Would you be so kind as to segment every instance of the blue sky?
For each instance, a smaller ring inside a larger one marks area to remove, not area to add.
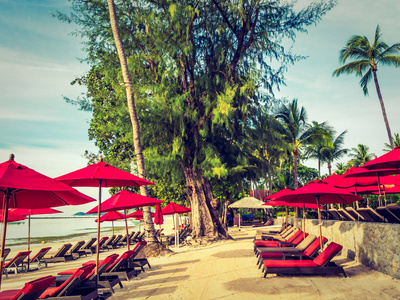
[[[62,96],[77,97],[83,92],[81,88],[69,85],[71,81],[85,72],[89,68],[76,59],[85,57],[79,39],[69,35],[73,27],[52,17],[51,12],[68,10],[69,2],[62,0],[24,0],[14,1],[0,0],[0,100],[0,161],[6,161],[10,153],[14,153],[17,161],[49,176],[54,177],[85,166],[86,162],[82,155],[85,150],[96,151],[94,143],[88,140],[87,130],[90,114],[78,110],[64,101]],[[372,41],[376,26],[380,24],[384,40],[390,45],[400,41],[398,15],[400,8],[400,0],[343,0],[316,26],[309,27],[309,34],[299,34],[293,48],[293,52],[309,57],[291,66],[286,75],[286,87],[282,87],[277,96],[289,99],[298,98],[299,104],[306,108],[310,121],[328,121],[339,133],[347,129],[346,148],[353,148],[359,143],[366,144],[376,155],[382,155],[383,145],[388,140],[374,86],[370,85],[370,95],[365,98],[358,83],[359,79],[354,76],[331,77],[332,72],[340,66],[338,59],[340,50],[352,35],[365,35]],[[383,67],[378,70],[378,74],[391,128],[393,133],[400,132],[400,119],[397,115],[400,107],[398,99],[400,69],[395,69]],[[88,188],[87,193],[96,198],[97,192]],[[310,162],[306,164],[315,167],[317,162]],[[309,1],[299,1],[299,6]]]

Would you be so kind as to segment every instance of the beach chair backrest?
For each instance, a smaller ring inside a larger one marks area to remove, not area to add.
[[[315,237],[317,236],[309,234],[311,235],[306,236],[306,238],[299,243],[296,247],[299,251],[304,251],[307,247],[311,245],[311,243],[317,238]]]
[[[63,245],[53,257],[61,257],[65,256],[65,255],[69,250],[72,246],[72,244],[68,243],[67,243]]]
[[[98,274],[99,276],[107,270],[117,259],[119,255],[117,254],[112,254],[108,256],[103,260],[101,262],[99,265],[98,270]],[[88,278],[88,280],[94,280],[96,277],[95,269],[85,278]]]
[[[54,296],[62,297],[63,296],[67,296],[71,294],[81,282],[85,279],[88,274],[88,273],[92,272],[95,267],[95,264],[91,264],[80,267],[76,270],[75,271],[67,280],[56,289],[52,290],[47,296],[51,297]],[[41,298],[43,295],[42,293]]]
[[[46,248],[41,248],[37,254],[29,260],[31,261],[29,262],[38,262],[48,253],[51,248],[52,247],[44,247]]]
[[[131,258],[135,258],[140,252],[147,244],[147,242],[145,241],[140,241],[140,243],[139,241],[133,250],[134,252]]]
[[[318,237],[303,251],[303,255],[310,257],[314,257],[318,252],[321,246],[321,241],[320,237]],[[323,237],[322,238],[322,242],[324,245],[327,241],[327,238]]]
[[[81,249],[90,249],[93,244],[94,244],[97,239],[98,238],[92,238],[90,239],[83,245]]]
[[[83,241],[78,241],[71,249],[70,251],[72,255],[72,253],[77,253],[85,243],[85,241],[81,240]]]
[[[99,247],[100,247],[104,244],[107,239],[108,241],[108,237],[104,236],[106,237],[102,237],[99,242]]]
[[[106,270],[106,272],[113,272],[118,270],[121,268],[125,268],[128,264],[129,260],[133,254],[135,252],[132,250],[124,252],[118,259],[117,259],[111,264],[110,264]]]
[[[301,235],[303,235],[303,231],[299,230],[298,230],[286,241],[291,243]]]
[[[302,242],[308,235],[308,233],[306,233],[302,232],[298,237],[294,239],[292,243],[295,245],[301,244],[299,243]]]
[[[4,262],[6,258],[10,252],[11,251],[10,248],[5,248],[3,254],[3,260]]]
[[[313,261],[313,262],[322,267],[328,265],[329,263],[332,259],[335,256],[341,251],[343,247],[337,243],[331,242],[326,249],[321,252]]]
[[[4,268],[18,267],[19,265],[23,263],[23,262],[26,258],[31,252],[32,251],[22,251],[24,252],[19,252],[11,261],[7,262],[4,266]]]
[[[115,245],[119,243],[122,237],[122,235],[120,235],[116,236],[116,238],[112,241],[111,245]]]
[[[10,299],[13,300],[24,300],[37,299],[43,292],[45,290],[55,281],[56,277],[52,276],[46,276],[26,283],[22,289]]]
[[[135,232],[133,236],[131,237],[131,241],[135,241],[140,234],[140,231],[136,231],[138,232]]]

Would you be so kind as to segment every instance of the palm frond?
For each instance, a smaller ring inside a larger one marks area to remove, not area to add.
[[[400,67],[400,56],[392,55],[387,55],[389,56],[382,57],[380,60],[380,64],[387,66],[391,66]]]
[[[372,78],[372,71],[370,68],[364,75],[361,79],[360,81],[360,85],[362,88],[364,95],[368,95],[368,84],[369,82]]]
[[[366,70],[366,69],[370,67],[369,60],[361,60],[363,61],[359,61],[351,62],[347,64],[340,67],[333,72],[333,76],[337,77],[343,74],[350,74],[354,73],[359,76],[362,76],[362,72]]]

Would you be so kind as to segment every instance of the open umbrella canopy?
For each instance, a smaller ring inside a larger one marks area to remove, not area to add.
[[[0,164],[0,195],[2,194],[7,197],[0,197],[0,206],[5,207],[4,199],[9,198],[7,205],[8,208],[28,208],[32,209],[54,207],[68,205],[77,205],[89,203],[96,200],[81,193],[69,186],[35,171],[23,165],[16,163],[13,158]]]
[[[100,162],[88,166],[83,168],[58,177],[56,179],[65,183],[72,186],[87,187],[106,187],[129,186],[154,185],[155,184],[132,174],[114,167],[109,164],[105,163],[101,160]]]
[[[325,182],[321,180],[317,180],[309,183],[308,184],[293,191],[289,194],[281,196],[277,200],[285,201],[292,203],[308,203],[331,204],[336,203],[345,204],[349,204],[355,201],[363,200],[363,198],[355,195],[351,193],[344,189],[337,188],[332,185]]]
[[[285,201],[273,200],[272,200],[267,202],[263,205],[277,206],[281,206],[294,207],[303,208],[303,203],[290,203]],[[313,203],[305,203],[305,207],[304,208],[311,209],[318,209],[318,205]],[[321,205],[320,208],[321,209],[322,209]]]
[[[343,175],[333,174],[328,177],[321,180],[328,183],[335,185],[338,181],[342,180]]]
[[[123,220],[125,218],[124,214],[120,213],[116,211],[109,211],[100,217],[100,222],[108,221]],[[95,219],[95,222],[98,222],[98,219]]]
[[[249,208],[260,209],[265,208],[267,207],[263,206],[264,202],[253,197],[245,197],[233,203],[228,206],[230,208]]]
[[[30,209],[14,208],[15,209],[10,209],[11,212],[16,213],[20,215],[26,216],[35,215],[46,214],[63,213],[62,211],[51,208],[34,209]]]
[[[376,177],[346,177],[347,175],[352,174],[355,172],[358,172],[358,168],[352,167],[346,171],[342,176],[341,179],[340,179],[333,183],[334,186],[342,188],[358,187],[367,186],[376,186],[378,185],[378,181]]]
[[[143,211],[139,209],[139,210],[136,211],[128,215],[127,214],[127,218],[136,218],[134,219],[139,220],[143,219]],[[155,217],[155,214],[153,213],[150,214],[152,215],[150,216]]]
[[[129,209],[147,206],[151,206],[165,202],[160,200],[149,197],[144,196],[134,193],[122,190],[110,198],[101,204],[101,211],[103,212],[115,210],[120,210]],[[87,212],[86,214],[93,213],[97,212],[98,207],[97,206]]]
[[[286,188],[284,189],[283,189],[264,198],[262,199],[265,200],[274,200],[278,198],[283,195],[287,195],[285,194],[292,192],[292,190]]]
[[[173,202],[171,202],[167,205],[161,210],[163,215],[169,215],[177,213],[178,214],[186,213],[191,212],[191,209],[177,204]]]
[[[8,212],[7,221],[8,223],[13,222],[21,221],[26,219],[27,218],[23,216],[13,212],[9,211]],[[3,223],[4,221],[4,210],[2,209],[0,209],[0,222]]]
[[[389,169],[393,169],[397,171],[396,175],[397,174],[400,173],[400,146],[398,146],[389,152],[362,165],[363,168],[370,170]]]

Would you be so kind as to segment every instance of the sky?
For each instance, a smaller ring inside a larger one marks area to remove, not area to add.
[[[0,84],[0,162],[8,160],[9,154],[14,152],[16,161],[48,176],[55,177],[86,166],[87,162],[82,156],[85,150],[97,152],[94,142],[88,139],[90,113],[80,111],[64,101],[63,97],[76,98],[84,92],[83,88],[69,85],[72,80],[82,75],[89,69],[77,59],[85,57],[80,39],[70,35],[74,28],[71,24],[62,23],[52,16],[51,11],[68,11],[70,3],[64,0],[0,0]],[[374,85],[369,86],[370,95],[365,98],[359,85],[359,77],[344,75],[338,78],[332,76],[332,72],[339,67],[339,52],[352,35],[365,35],[372,41],[377,24],[381,26],[382,38],[389,45],[399,42],[400,23],[398,19],[400,0],[342,0],[317,25],[308,28],[308,34],[299,33],[291,51],[308,58],[290,67],[286,74],[286,84],[275,96],[290,99],[298,98],[298,104],[305,107],[309,121],[328,122],[338,133],[348,130],[345,140],[345,147],[350,149],[361,143],[366,145],[378,156],[383,154],[383,148],[388,139]],[[400,120],[397,116],[400,109],[398,98],[400,69],[383,67],[378,69],[378,76],[392,133],[400,133]],[[98,192],[92,188],[79,189],[96,199]],[[312,161],[305,164],[317,168],[317,163]],[[82,211],[90,209],[93,205],[78,208]],[[300,0],[300,5],[310,1]],[[347,157],[341,161],[347,162]]]

